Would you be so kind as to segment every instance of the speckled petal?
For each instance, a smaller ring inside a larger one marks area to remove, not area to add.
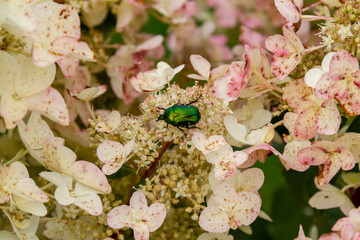
[[[100,160],[101,161],[108,164],[112,164],[112,163],[121,161],[124,154],[124,148],[122,144],[118,142],[112,141],[104,141],[98,146],[97,151],[97,155]]]
[[[29,178],[25,178],[23,179],[22,179],[16,183],[13,189],[13,194],[16,194],[25,198],[26,197],[35,201],[44,202],[50,201],[49,200],[49,199],[45,192],[44,192],[37,186],[36,185],[33,179]]]
[[[91,187],[95,189],[101,193],[110,193],[111,191],[111,186],[110,186],[106,177],[102,171],[94,164],[90,162],[86,161],[76,161],[66,170],[66,174],[70,175],[71,176],[77,181],[87,186]]]
[[[335,152],[333,152],[331,156],[331,160],[335,166],[341,167],[344,170],[350,170],[354,167],[355,163],[354,157],[352,155],[350,151],[343,147],[338,147]]]
[[[297,157],[300,163],[307,165],[319,165],[324,163],[329,160],[329,156],[328,152],[324,149],[320,147],[316,146],[311,146],[304,148],[298,152]]]
[[[297,156],[298,152],[304,148],[308,147],[311,145],[310,141],[306,140],[301,141],[293,140],[293,141],[289,143],[285,146],[283,156],[283,160],[289,168],[302,172],[308,169],[310,165],[303,164],[298,160]]]
[[[146,224],[142,223],[138,223],[133,226],[134,233],[134,239],[137,240],[149,240],[150,235],[149,230]]]
[[[49,87],[44,91],[27,99],[29,106],[29,110],[39,111],[42,114],[54,121],[64,126],[69,125],[70,120],[68,111],[67,106],[62,96],[56,89]]]
[[[214,199],[216,204],[222,211],[227,212],[231,211],[232,208],[237,204],[238,198],[237,194],[233,186],[228,182],[219,182],[217,185],[216,183],[213,189],[212,187],[212,189],[214,193]]]
[[[258,191],[263,184],[264,182],[264,174],[262,170],[258,168],[249,168],[251,169],[247,169],[240,174],[241,178],[242,188],[243,190],[248,191],[254,192]]]
[[[156,231],[163,223],[165,219],[166,215],[166,207],[164,204],[160,203],[153,203],[148,209],[145,216],[143,218],[146,222],[147,220],[147,225],[149,229],[150,232]]]
[[[307,140],[312,138],[316,136],[317,133],[315,125],[316,113],[316,112],[315,108],[307,108],[300,113],[296,121],[294,129],[294,134],[297,138]]]
[[[357,59],[351,55],[348,51],[344,50],[338,50],[332,57],[330,62],[329,73],[330,77],[335,80],[339,80],[343,79],[344,75],[347,74],[358,71],[359,69],[359,65]]]
[[[293,2],[289,0],[275,0],[275,5],[278,10],[283,17],[288,21],[292,23],[296,23],[300,21],[301,14],[299,10]]]
[[[107,217],[107,223],[109,226],[110,227],[114,229],[119,229],[127,226],[128,227],[133,227],[133,226],[135,223],[135,221],[132,215],[131,214],[130,207],[126,205],[121,205],[121,206],[113,208],[108,214]]]
[[[230,221],[228,215],[217,207],[216,206],[212,206],[204,209],[201,213],[199,219],[199,223],[200,227],[209,232],[225,232],[229,230],[230,228]]]
[[[86,43],[78,40],[78,39],[70,37],[64,36],[65,37],[60,37],[54,40],[51,44],[52,52],[57,55],[70,57],[90,61],[95,61],[95,56],[94,54]]]
[[[316,129],[318,133],[327,135],[331,135],[337,133],[339,129],[341,122],[341,117],[335,102],[333,100],[329,100],[324,102],[319,110],[316,115],[315,124]]]
[[[261,206],[261,199],[258,194],[251,192],[244,191],[239,193],[238,194],[238,202],[234,209],[232,210],[234,220],[236,221],[239,226],[241,224],[246,225],[250,225],[256,219],[259,214]]]
[[[102,202],[100,198],[97,194],[93,193],[88,195],[76,197],[76,199],[73,204],[79,207],[84,210],[91,215],[96,216],[98,216],[102,214],[103,209]]]
[[[335,142],[348,149],[352,154],[356,162],[360,163],[360,134],[356,133],[349,132],[342,135],[342,136],[335,140]]]
[[[102,122],[97,123],[96,127],[95,125],[95,130],[99,132],[103,132],[110,133],[114,131],[120,124],[121,120],[121,116],[119,112],[115,110],[108,115],[106,120]]]
[[[28,103],[25,101],[21,100],[17,100],[11,96],[6,94],[5,96],[5,94],[1,96],[0,103],[0,114],[4,121],[6,129],[11,129],[15,128],[19,121],[24,117],[28,110]]]
[[[137,219],[142,219],[142,218],[146,213],[148,209],[146,197],[145,196],[143,192],[137,191],[132,194],[130,201],[131,214]]]
[[[335,166],[332,161],[326,161],[326,162],[319,166],[319,174],[317,178],[318,184],[322,186],[326,186],[337,173],[340,169],[340,167]]]

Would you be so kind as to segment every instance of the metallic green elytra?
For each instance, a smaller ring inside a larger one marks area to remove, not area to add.
[[[185,105],[180,105],[176,104],[172,106],[167,109],[163,109],[166,111],[164,113],[159,116],[157,120],[163,120],[167,123],[176,127],[183,131],[180,127],[188,128],[192,128],[200,121],[201,117],[201,115],[198,109],[199,108],[193,107],[195,106],[190,106],[190,104],[195,103],[201,96],[198,99]]]

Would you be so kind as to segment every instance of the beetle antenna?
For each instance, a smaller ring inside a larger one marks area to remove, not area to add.
[[[203,95],[199,94],[201,95],[195,100],[185,105],[187,106],[198,101],[201,97]]]

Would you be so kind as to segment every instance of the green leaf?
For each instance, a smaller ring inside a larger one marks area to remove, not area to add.
[[[110,179],[119,179],[127,176],[136,172],[136,170],[132,167],[128,165],[123,165],[117,172],[111,175],[108,175],[107,178]]]

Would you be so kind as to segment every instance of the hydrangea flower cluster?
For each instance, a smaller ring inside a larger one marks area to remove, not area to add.
[[[254,239],[343,240],[360,239],[360,174],[357,165],[360,161],[360,3],[356,0],[328,0],[316,1],[290,0],[59,0],[0,0],[0,239],[21,240],[51,239],[92,240],[154,239],[211,240]]]

